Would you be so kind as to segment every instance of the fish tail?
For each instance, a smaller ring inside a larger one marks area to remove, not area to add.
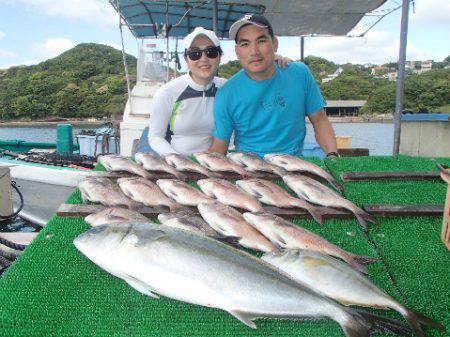
[[[423,314],[408,308],[406,308],[400,312],[405,318],[416,336],[423,337],[427,337],[427,335],[422,329],[421,324],[423,324],[439,330],[445,330],[444,326],[438,322],[428,317]]]
[[[367,229],[368,225],[368,222],[370,222],[374,224],[377,224],[378,223],[376,219],[371,215],[364,211],[364,210],[357,208],[354,212],[355,216],[357,219],[359,224],[363,229]]]
[[[365,256],[353,254],[351,254],[347,261],[348,264],[355,269],[365,274],[369,273],[368,272],[366,264],[375,262],[377,260],[374,258],[369,256]]]
[[[334,186],[338,191],[343,192],[344,190],[344,186],[336,180],[334,179],[333,178],[330,182],[332,186]]]
[[[288,174],[288,171],[283,168],[279,167],[277,167],[274,165],[276,167],[273,167],[273,172],[281,177],[282,177],[287,174]]]
[[[345,321],[340,324],[347,337],[368,337],[375,333],[389,333],[401,336],[410,336],[411,329],[408,326],[397,320],[373,314],[364,310],[349,308],[343,308],[349,315]]]
[[[320,224],[323,224],[324,219],[323,218],[323,214],[320,210],[319,208],[315,207],[310,207],[308,210],[308,211],[315,221]]]

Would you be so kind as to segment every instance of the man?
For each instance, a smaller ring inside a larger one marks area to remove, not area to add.
[[[267,153],[286,153],[294,155],[301,155],[306,132],[305,119],[306,115],[313,125],[317,142],[328,156],[337,156],[337,147],[333,129],[323,109],[324,102],[317,85],[309,70],[303,63],[293,62],[285,69],[280,69],[273,60],[278,47],[278,41],[269,22],[264,16],[255,14],[246,14],[232,25],[229,32],[230,38],[236,40],[235,51],[243,69],[232,77],[217,93],[214,105],[215,128],[213,133],[214,139],[209,151],[226,154],[231,136],[234,130],[236,150],[254,152],[261,156]]]

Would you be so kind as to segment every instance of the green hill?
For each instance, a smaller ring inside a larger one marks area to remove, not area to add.
[[[36,65],[13,67],[0,72],[0,115],[2,120],[9,119],[40,119],[60,117],[80,118],[109,116],[115,114],[120,114],[123,110],[126,99],[126,81],[124,77],[122,53],[114,48],[97,44],[80,44],[58,56]],[[127,59],[131,75],[136,73],[136,58],[128,54]]]

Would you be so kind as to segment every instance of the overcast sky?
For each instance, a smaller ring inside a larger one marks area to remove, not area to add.
[[[120,46],[120,39],[117,14],[112,8],[107,0],[0,0],[0,69],[23,64],[35,64],[52,57],[56,56],[80,43],[92,42],[105,44],[116,47]],[[401,13],[399,9],[385,18],[367,33],[364,38],[324,37],[306,38],[305,54],[320,56],[337,63],[368,63],[379,64],[398,60],[400,20]],[[409,27],[407,60],[424,60],[431,59],[440,61],[450,54],[450,0],[417,0],[411,9]],[[279,53],[298,60],[300,53],[300,38],[281,38]],[[223,62],[235,59],[232,40],[222,42],[225,52]],[[127,52],[136,55],[137,47],[135,39],[126,30],[125,41]],[[383,8],[391,8],[401,3],[401,0],[389,0]]]

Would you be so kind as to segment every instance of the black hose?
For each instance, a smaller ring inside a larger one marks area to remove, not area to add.
[[[0,237],[0,244],[2,244],[12,249],[17,250],[24,251],[27,246],[28,245],[19,244],[15,243],[4,238]]]
[[[24,205],[24,199],[22,194],[16,185],[16,183],[17,182],[13,181],[11,182],[11,186],[15,189],[19,196],[20,200],[20,205],[17,211],[12,213],[12,214],[6,216],[0,215],[0,219],[4,220],[8,220],[13,218],[17,216],[20,212],[22,209]]]

